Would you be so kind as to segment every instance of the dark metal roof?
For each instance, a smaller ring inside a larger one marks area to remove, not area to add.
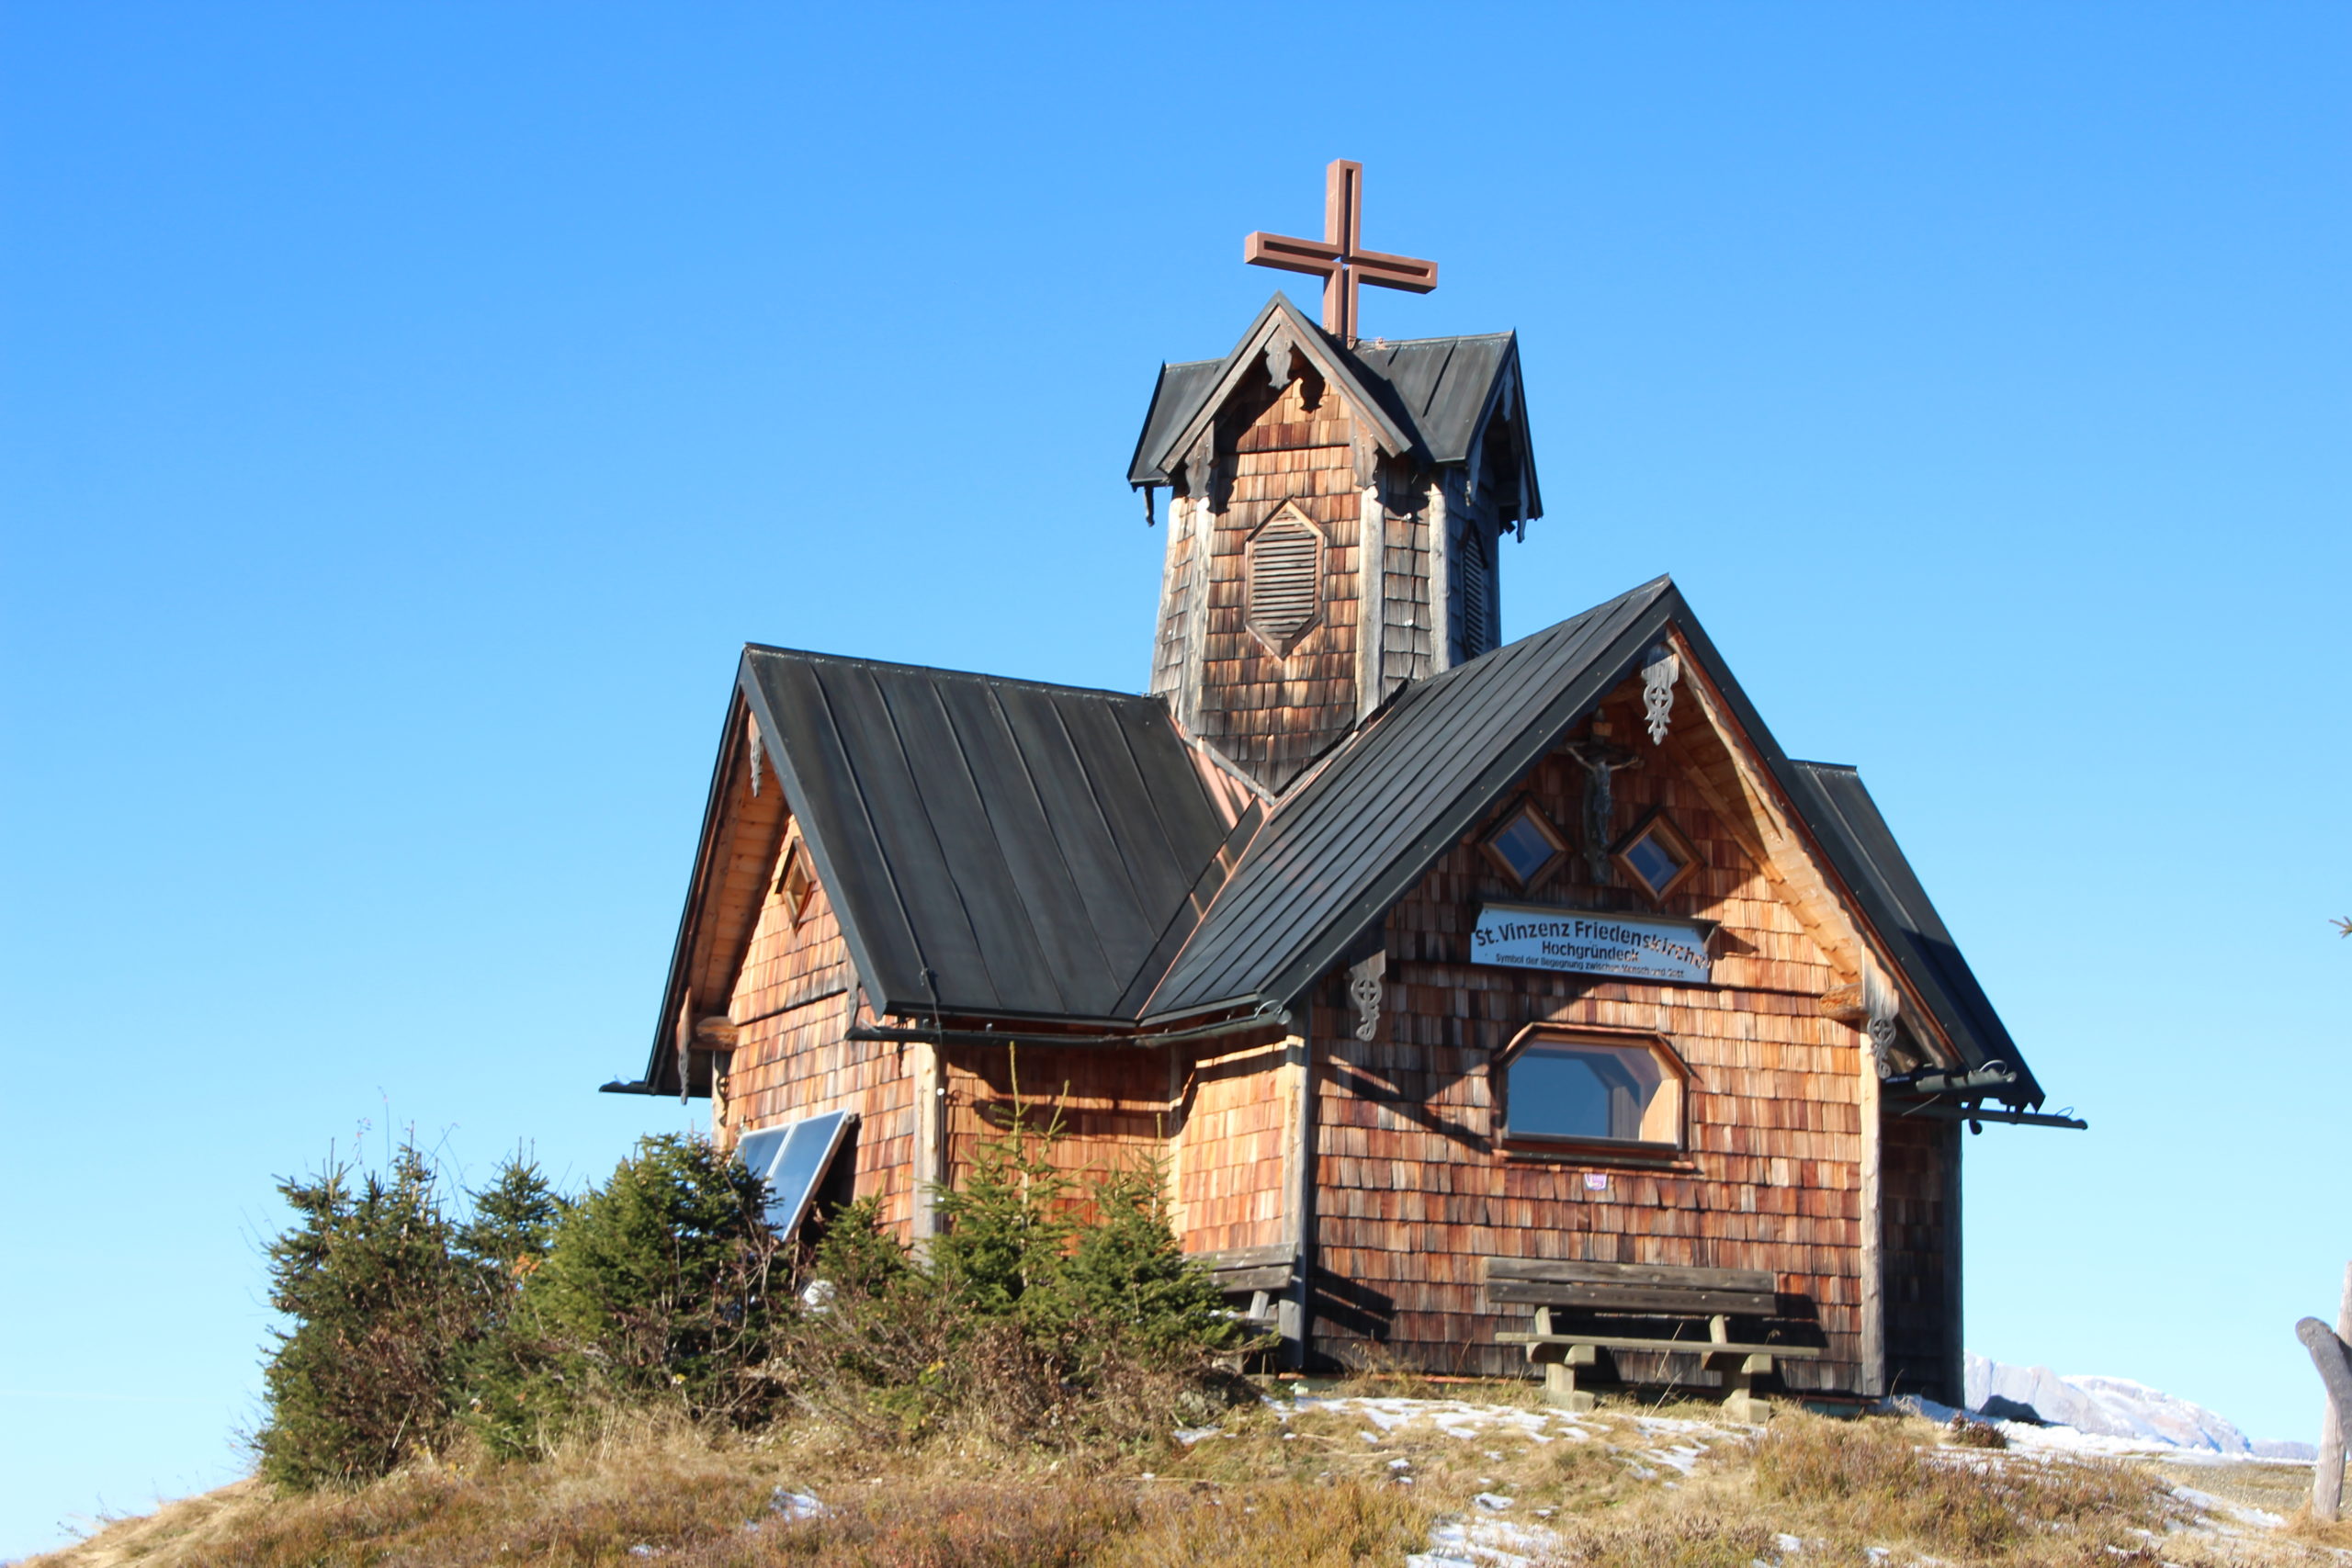
[[[2043,1096],[1852,769],[1790,761],[1771,737],[1668,578],[1663,577],[1572,618],[1406,689],[1392,706],[1353,736],[1272,812],[1145,1009],[1148,1021],[1243,1006],[1289,1006],[1338,963],[1480,818],[1626,677],[1670,625],[1679,631],[1730,707],[1732,716],[1942,1031],[1970,1067],[2004,1060],[2018,1072],[2025,1098],[2038,1104]]]
[[[1148,412],[1130,465],[1130,486],[1166,485],[1170,479],[1156,461],[1204,401],[1227,361],[1223,360],[1162,364]]]
[[[1358,344],[1351,352],[1309,321],[1279,292],[1224,359],[1163,364],[1130,467],[1131,486],[1169,484],[1170,448],[1247,359],[1254,357],[1269,322],[1278,317],[1295,343],[1344,384],[1352,382],[1428,463],[1462,463],[1517,365],[1517,339],[1513,333]],[[1531,497],[1534,492],[1532,457],[1521,455],[1529,468]]]
[[[1601,696],[1629,673],[1681,603],[1669,579],[1662,578],[1566,621],[1412,686],[1282,802],[1241,856],[1213,907],[1148,1004],[1150,1017],[1171,1017],[1219,1006],[1271,1002],[1285,1005],[1325,972],[1469,829],[1481,811],[1547,753]]]
[[[1352,355],[1369,382],[1394,396],[1394,409],[1419,435],[1432,462],[1452,463],[1465,461],[1478,425],[1493,400],[1503,372],[1516,357],[1515,333],[1502,333],[1357,344]]]
[[[1388,909],[1674,627],[1723,698],[1730,723],[1780,788],[1855,908],[1969,1069],[2006,1061],[2018,1081],[2001,1100],[2039,1104],[2044,1097],[1853,769],[1787,759],[1668,578],[1663,578],[1404,691],[1269,811],[1254,807],[1228,832],[1159,699],[752,646],[738,682],[839,918],[853,964],[876,1012],[1155,1025],[1233,1010],[1289,1008],[1375,928]],[[677,1084],[665,1033],[641,1083],[606,1087],[641,1091]]]
[[[1792,761],[1797,801],[1826,855],[1860,902],[1882,938],[1889,942],[1905,975],[1923,996],[1970,1068],[2006,1061],[2022,1079],[2018,1100],[2038,1105],[2046,1098],[1935,909],[1854,767]]]
[[[1193,891],[1227,833],[1159,699],[752,646],[743,655],[741,683],[842,924],[853,962],[876,1011],[1110,1020],[1171,926],[1192,921]]]

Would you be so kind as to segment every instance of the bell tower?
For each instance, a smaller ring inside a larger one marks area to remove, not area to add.
[[[1270,795],[1281,794],[1317,758],[1403,685],[1491,650],[1499,641],[1498,542],[1541,514],[1514,334],[1368,342],[1351,337],[1357,283],[1425,290],[1435,286],[1436,264],[1358,250],[1362,169],[1344,162],[1332,164],[1325,242],[1250,234],[1247,260],[1324,276],[1326,321],[1319,327],[1277,293],[1225,358],[1163,365],[1129,473],[1136,489],[1169,488],[1167,550],[1148,690],[1166,698],[1182,729]]]

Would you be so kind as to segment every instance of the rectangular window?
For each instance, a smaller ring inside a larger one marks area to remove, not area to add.
[[[1538,1034],[1506,1059],[1503,1098],[1507,1139],[1622,1145],[1652,1149],[1677,1149],[1682,1146],[1685,1069],[1667,1046],[1644,1041],[1613,1042]]]

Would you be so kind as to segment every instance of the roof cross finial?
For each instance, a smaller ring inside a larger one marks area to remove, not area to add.
[[[1438,285],[1436,262],[1361,249],[1363,173],[1360,163],[1337,159],[1328,166],[1325,234],[1321,242],[1254,231],[1245,237],[1245,263],[1318,276],[1324,279],[1323,328],[1350,347],[1357,341],[1358,286],[1365,283],[1418,293],[1429,293]]]

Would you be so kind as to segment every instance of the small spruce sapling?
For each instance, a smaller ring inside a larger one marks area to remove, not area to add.
[[[1185,1257],[1168,1217],[1164,1170],[1149,1167],[1107,1175],[1092,1187],[1094,1222],[1084,1228],[1064,1270],[1064,1289],[1079,1319],[1157,1357],[1230,1348],[1242,1337],[1215,1280],[1199,1263]]]
[[[1009,1121],[996,1136],[981,1140],[974,1148],[965,1186],[936,1194],[943,1232],[931,1243],[930,1266],[944,1292],[964,1312],[979,1320],[1012,1319],[1040,1329],[1063,1315],[1064,1303],[1057,1287],[1075,1227],[1068,1211],[1076,1185],[1055,1163],[1052,1151],[1062,1131],[1058,1111],[1038,1128],[1015,1091]]]
[[[695,1414],[749,1415],[759,1401],[752,1371],[765,1358],[775,1309],[767,1292],[778,1243],[763,1219],[764,1184],[738,1160],[699,1137],[665,1134],[645,1138],[602,1187],[564,1206],[541,1264],[525,1281],[519,1315],[560,1351],[577,1398],[581,1382],[594,1382],[620,1396],[676,1393]]]
[[[291,1330],[272,1330],[277,1343],[265,1369],[266,1419],[254,1439],[263,1479],[299,1489],[377,1476],[439,1441],[447,1429],[460,1357],[480,1330],[480,1298],[471,1269],[454,1254],[454,1225],[442,1208],[435,1170],[413,1145],[401,1146],[386,1173],[368,1172],[355,1182],[351,1167],[331,1160],[316,1176],[281,1179],[277,1190],[296,1213],[295,1224],[267,1247],[271,1306],[293,1322]]]

